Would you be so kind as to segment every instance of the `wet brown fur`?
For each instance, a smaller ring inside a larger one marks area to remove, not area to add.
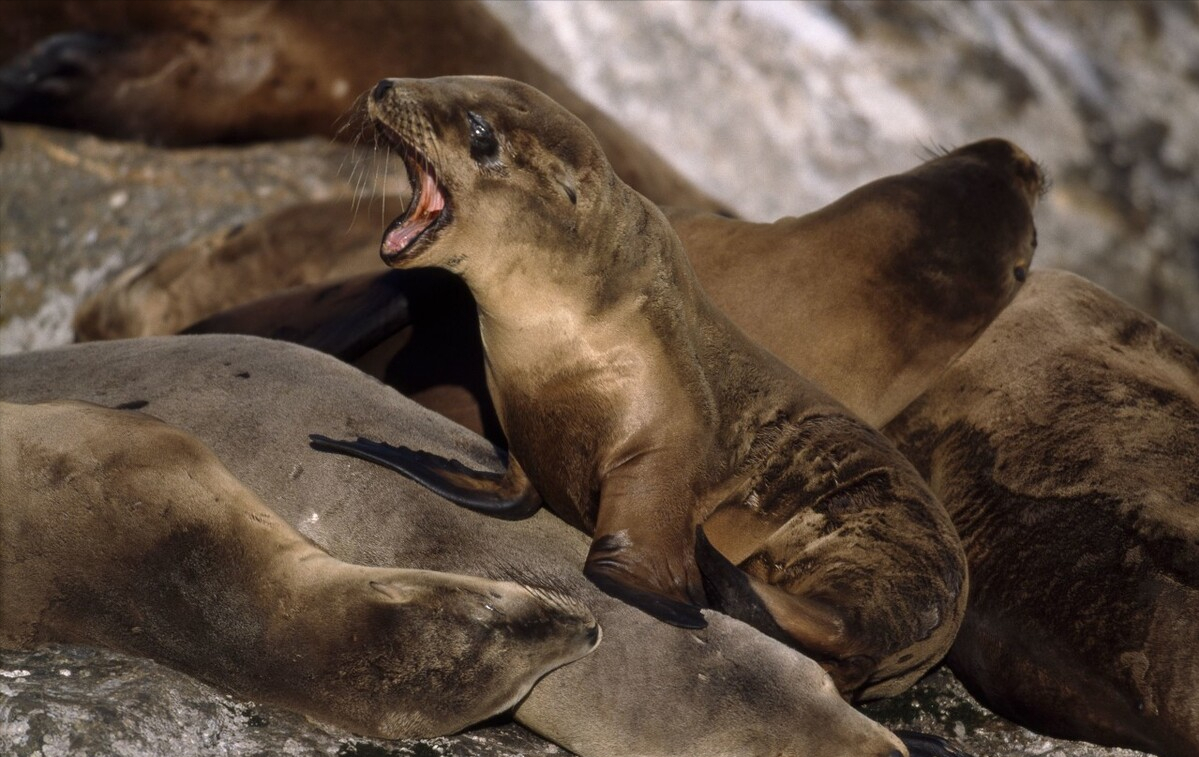
[[[393,265],[441,266],[459,274],[475,294],[492,398],[510,443],[510,481],[534,488],[557,514],[594,535],[586,572],[685,603],[703,596],[694,556],[694,528],[702,522],[718,549],[739,544],[734,558],[756,582],[754,591],[778,599],[771,612],[800,648],[822,658],[840,687],[854,696],[871,697],[900,691],[938,660],[950,642],[964,607],[965,565],[946,515],[907,461],[875,431],[743,336],[712,306],[698,286],[675,235],[657,208],[617,179],[592,136],[578,120],[528,85],[497,79],[400,80],[371,102],[372,116],[428,157],[450,200],[450,224],[404,251]],[[498,160],[477,164],[467,146],[467,112],[487,118],[500,142]],[[743,550],[747,527],[759,540]]]
[[[1038,270],[985,334],[931,389],[885,429],[916,465],[948,507],[963,540],[971,569],[971,592],[965,621],[948,659],[955,672],[984,704],[1028,727],[1053,735],[1133,748],[1175,757],[1199,753],[1199,446],[1199,351],[1169,330],[1085,280],[1066,272]]]
[[[547,600],[518,584],[429,571],[361,567],[336,560],[292,528],[240,483],[199,439],[142,413],[77,402],[57,402],[33,405],[0,403],[0,466],[4,483],[0,506],[0,646],[27,648],[50,642],[92,644],[150,657],[238,694],[284,706],[360,734],[388,738],[437,736],[455,732],[510,708],[549,670],[589,653],[599,638],[594,618],[584,607]]]

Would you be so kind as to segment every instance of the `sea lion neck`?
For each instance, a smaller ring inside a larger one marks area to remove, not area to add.
[[[554,343],[561,333],[590,333],[592,324],[608,324],[649,317],[656,329],[678,330],[670,324],[694,323],[700,312],[710,309],[679,242],[656,206],[616,179],[608,191],[593,199],[571,245],[493,249],[489,255],[474,258],[456,271],[472,290],[478,307],[480,325],[486,346],[495,347],[508,335],[525,340],[532,333],[541,333],[541,344]],[[569,332],[558,328],[570,323]]]

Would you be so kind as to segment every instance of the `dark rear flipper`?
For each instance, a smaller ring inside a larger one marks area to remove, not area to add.
[[[796,594],[767,583],[747,574],[730,561],[709,542],[700,526],[696,532],[696,560],[710,607],[746,623],[817,660],[830,675],[839,691],[851,699],[858,697],[878,666],[877,657],[864,641],[852,631],[846,608],[818,598]]]
[[[431,453],[374,441],[360,437],[356,441],[336,440],[317,434],[311,434],[310,445],[317,450],[339,453],[367,460],[391,469],[420,484],[449,501],[472,510],[496,517],[513,520],[529,517],[539,509],[541,501],[537,492],[530,486],[511,486],[503,474],[475,470],[455,461]]]
[[[951,742],[943,738],[927,734],[910,731],[897,730],[893,731],[907,747],[911,757],[974,757]]]
[[[698,526],[696,530],[696,542],[695,555],[709,607],[748,624],[777,640],[793,646],[795,641],[775,620],[751,585],[750,577],[729,560],[708,541],[702,527]]]

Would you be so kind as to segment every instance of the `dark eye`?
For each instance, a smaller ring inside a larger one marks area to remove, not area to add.
[[[498,153],[498,142],[489,123],[481,117],[474,113],[468,113],[470,148],[471,157],[477,162],[494,159]]]

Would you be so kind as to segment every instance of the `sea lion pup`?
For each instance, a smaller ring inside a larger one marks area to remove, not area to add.
[[[27,648],[49,642],[93,644],[153,658],[243,696],[276,703],[361,734],[389,738],[437,736],[455,732],[514,706],[547,671],[585,655],[599,643],[599,626],[579,603],[509,582],[429,571],[361,567],[337,560],[294,530],[229,473],[209,448],[193,436],[144,414],[70,401],[31,405],[0,403],[0,470],[4,483],[0,504],[0,645]]]
[[[716,614],[704,631],[686,631],[663,624],[597,590],[578,572],[589,539],[546,511],[516,523],[489,518],[450,504],[391,471],[308,449],[306,434],[315,426],[335,434],[380,436],[403,427],[427,448],[484,467],[497,465],[491,446],[469,432],[421,408],[362,372],[320,353],[275,341],[244,337],[193,336],[115,341],[0,357],[0,397],[28,404],[66,396],[112,405],[144,404],[144,410],[194,435],[213,450],[245,486],[260,494],[280,517],[342,561],[483,575],[531,574],[588,605],[604,627],[604,640],[592,654],[547,674],[515,711],[517,721],[583,757],[894,757],[907,751],[895,736],[846,704],[819,665],[742,623]]]
[[[576,118],[528,84],[495,78],[463,77],[426,80],[382,80],[371,94],[370,116],[404,159],[416,192],[407,211],[386,230],[381,253],[390,266],[439,266],[460,275],[476,299],[492,397],[510,446],[504,475],[476,472],[444,457],[362,441],[341,445],[321,436],[314,443],[385,462],[459,504],[504,517],[526,517],[544,501],[568,522],[594,536],[583,573],[603,590],[675,625],[702,628],[705,601],[799,648],[824,664],[843,693],[865,699],[900,692],[939,659],[950,644],[965,605],[965,562],[950,520],[907,461],[878,433],[743,336],[708,302],[692,275],[679,243],[657,207],[616,178],[590,131]]]
[[[971,573],[969,609],[947,662],[970,690],[987,707],[1027,727],[1055,736],[1135,748],[1170,757],[1199,755],[1199,451],[1199,349],[1083,278],[1060,271],[1036,270],[1012,304],[932,388],[885,429],[922,472],[949,509],[966,547]]]
[[[590,125],[624,179],[656,201],[726,213],[729,209],[689,182],[642,141],[571,89],[562,79],[523,48],[484,4],[473,0],[306,0],[302,3],[257,0],[5,0],[5,25],[0,34],[0,119],[28,121],[90,131],[105,136],[171,145],[319,136],[359,137],[353,124],[343,130],[344,116],[358,97],[388,72],[418,77],[454,74],[495,74],[527,81],[550,93]]]

